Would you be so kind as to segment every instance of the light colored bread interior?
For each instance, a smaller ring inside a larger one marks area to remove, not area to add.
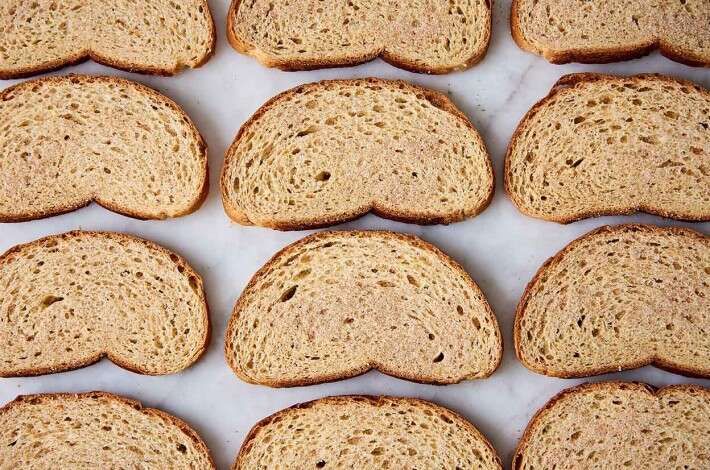
[[[488,205],[494,190],[494,178],[489,156],[482,139],[470,122],[444,95],[400,81],[362,79],[319,82],[292,89],[267,102],[242,128],[226,156],[222,177],[222,193],[225,210],[236,222],[285,229],[298,229],[332,224],[358,217],[371,210],[385,217],[417,223],[448,223],[478,214]]]
[[[520,210],[531,216],[564,223],[591,216],[632,213],[638,210],[674,218],[692,220],[710,220],[710,92],[690,82],[654,75],[624,77],[590,74],[564,76],[547,96],[525,116],[511,140],[506,160],[505,177],[506,189]]]
[[[3,0],[0,4],[0,78],[15,78],[39,73],[83,60],[90,57],[104,64],[134,71],[167,75],[174,74],[186,67],[196,67],[207,61],[214,49],[215,33],[207,0],[141,0]]]
[[[497,322],[482,292],[460,266],[433,246],[417,238],[389,232],[324,232],[306,238],[288,247],[274,257],[255,275],[236,304],[226,335],[226,354],[229,365],[245,381],[275,386],[301,385],[350,377],[374,368],[391,375],[420,382],[447,383],[489,376],[501,361],[502,344]]]
[[[0,92],[0,221],[18,221],[45,217],[73,210],[94,201],[114,211],[140,218],[158,219],[183,215],[197,209],[206,195],[208,182],[206,147],[197,129],[181,109],[172,101],[151,89],[130,81],[112,77],[68,76],[44,78],[23,83]]]
[[[686,229],[638,225],[624,225],[598,229],[573,242],[543,266],[528,286],[519,304],[515,324],[515,343],[517,354],[526,367],[543,374],[566,377],[579,377],[638,367],[652,363],[682,373],[710,377],[710,305],[710,239],[705,235]]]
[[[61,468],[72,469],[190,469],[199,470],[215,468],[207,448],[195,431],[182,421],[157,409],[144,408],[138,402],[103,392],[90,392],[82,394],[51,394],[22,396],[0,409],[0,467],[7,468],[45,470]]]
[[[490,39],[491,23],[491,9],[489,0],[415,0],[404,3],[391,0],[355,0],[344,2],[333,0],[298,0],[290,1],[250,0],[233,0],[228,19],[228,36],[233,46],[240,52],[252,55],[265,65],[288,70],[301,70],[361,63],[379,56],[396,66],[418,72],[433,73],[445,73],[466,68],[479,61],[485,54]]]
[[[429,402],[414,399],[387,397],[346,396],[327,398],[289,408],[267,418],[256,425],[246,438],[233,468],[239,470],[262,468],[276,469],[331,468],[458,469],[498,470],[503,468],[494,449],[482,434],[467,420],[447,409]]]
[[[564,63],[572,61],[591,62],[606,62],[636,57],[659,47],[664,54],[676,60],[694,65],[710,66],[710,7],[707,0],[664,0],[642,1],[615,0],[599,2],[583,0],[513,0],[511,23],[514,38],[522,48],[538,54],[555,63]]]
[[[0,376],[25,376],[64,371],[91,364],[106,356],[119,365],[144,374],[166,374],[179,371],[194,363],[206,348],[209,334],[208,312],[201,279],[182,258],[151,242],[122,234],[103,232],[69,232],[17,246],[0,257],[0,341],[3,346],[0,352]]]
[[[512,468],[516,470],[555,469],[559,470],[644,468],[649,469],[707,469],[710,462],[708,451],[710,444],[710,390],[699,386],[685,385],[668,387],[655,391],[645,384],[631,383],[601,382],[566,390],[551,400],[530,422],[514,456]]]

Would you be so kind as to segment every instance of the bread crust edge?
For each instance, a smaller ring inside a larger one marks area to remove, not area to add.
[[[51,217],[71,212],[87,206],[93,202],[110,211],[139,220],[161,220],[189,215],[199,209],[208,196],[209,190],[209,172],[207,150],[207,145],[203,137],[191,118],[174,100],[153,88],[138,82],[114,76],[74,74],[70,74],[63,76],[48,76],[30,80],[16,84],[0,92],[0,100],[17,91],[23,91],[37,84],[54,83],[58,84],[63,82],[77,80],[81,83],[99,82],[116,84],[129,87],[163,102],[183,119],[192,132],[193,138],[197,144],[203,168],[202,186],[191,205],[171,216],[159,216],[155,214],[144,213],[109,203],[94,195],[75,204],[60,204],[50,209],[23,214],[19,216],[0,213],[0,223],[19,223]]]
[[[664,227],[648,224],[633,224],[609,225],[604,225],[588,232],[570,242],[557,253],[544,262],[526,286],[516,308],[514,319],[513,336],[514,350],[519,361],[530,371],[546,376],[567,379],[592,377],[608,373],[634,369],[650,365],[672,373],[695,378],[710,378],[710,369],[704,370],[697,368],[685,367],[660,358],[651,356],[648,360],[643,360],[619,365],[615,367],[602,367],[588,371],[570,372],[562,372],[546,367],[539,367],[532,363],[527,361],[521,347],[522,322],[529,301],[533,295],[533,290],[549,268],[560,263],[567,254],[572,251],[581,243],[602,233],[622,233],[627,230],[640,231],[663,234],[670,234],[698,239],[708,243],[708,237],[702,233],[691,229],[679,227]]]
[[[494,196],[496,183],[490,153],[482,136],[465,114],[443,93],[430,89],[418,86],[402,80],[389,80],[369,77],[371,78],[325,80],[301,85],[283,92],[269,99],[241,126],[234,140],[226,151],[220,178],[221,197],[225,212],[232,221],[242,225],[256,225],[282,231],[294,231],[328,227],[360,218],[369,213],[391,220],[422,225],[450,224],[475,217],[483,212],[490,204]],[[227,170],[236,159],[235,152],[244,134],[254,126],[260,118],[274,107],[300,93],[323,87],[350,85],[358,83],[366,83],[384,87],[403,87],[415,94],[422,94],[434,106],[452,115],[464,124],[484,150],[486,168],[489,178],[489,185],[486,191],[486,199],[470,211],[462,210],[442,214],[438,216],[423,216],[419,214],[393,211],[373,203],[340,215],[325,216],[313,219],[302,219],[288,223],[271,220],[253,221],[228,199],[228,189]]]
[[[431,385],[449,385],[472,379],[483,379],[491,376],[500,366],[503,356],[504,344],[498,320],[484,293],[472,278],[459,263],[434,245],[416,236],[397,232],[369,230],[357,231],[326,231],[312,234],[286,246],[270,258],[252,277],[237,300],[225,331],[224,354],[230,369],[244,382],[257,385],[263,385],[273,388],[289,388],[333,382],[352,378],[374,370],[389,376],[412,382]],[[450,381],[438,380],[416,375],[405,376],[372,361],[368,364],[339,373],[316,377],[305,377],[301,379],[274,381],[258,381],[247,375],[240,367],[233,352],[232,333],[236,330],[239,316],[256,285],[272,268],[280,259],[304,245],[339,235],[370,237],[382,236],[403,242],[436,254],[443,264],[451,266],[460,276],[464,277],[472,290],[481,296],[486,310],[494,326],[494,333],[498,345],[496,357],[490,368],[478,376],[463,376]]]
[[[407,403],[417,408],[428,407],[434,408],[438,412],[446,415],[451,419],[461,424],[464,429],[484,443],[494,456],[498,469],[503,470],[502,461],[493,445],[473,423],[460,414],[448,408],[429,401],[416,398],[387,396],[383,395],[335,395],[296,404],[276,412],[262,419],[255,424],[244,439],[231,470],[240,470],[244,468],[243,464],[246,456],[250,449],[250,444],[254,441],[261,430],[273,422],[281,420],[285,415],[323,403],[346,404],[359,401],[366,401],[378,407],[389,402]]]
[[[680,221],[693,222],[705,222],[710,221],[710,212],[706,215],[698,217],[662,209],[657,209],[643,204],[616,211],[610,210],[593,210],[566,216],[555,217],[540,215],[529,210],[516,196],[512,190],[512,184],[510,180],[510,169],[513,152],[529,122],[560,92],[569,88],[573,88],[579,84],[589,83],[597,81],[611,81],[629,79],[638,82],[649,79],[659,80],[692,88],[700,93],[710,95],[710,92],[694,82],[662,74],[648,73],[627,76],[596,73],[583,73],[565,74],[553,85],[548,94],[533,105],[519,122],[509,141],[504,159],[503,178],[504,191],[521,213],[529,217],[563,224],[567,224],[590,218],[619,215],[632,215],[640,212]]]
[[[63,366],[22,369],[10,371],[0,370],[0,377],[4,378],[23,377],[31,377],[72,371],[90,366],[106,358],[119,367],[138,374],[156,376],[174,374],[186,369],[195,364],[205,353],[210,343],[212,326],[210,319],[209,308],[202,278],[181,255],[170,250],[155,242],[132,235],[118,232],[72,230],[72,231],[46,236],[26,243],[15,245],[0,255],[0,268],[13,256],[19,254],[25,249],[40,245],[50,240],[80,237],[98,237],[110,239],[127,240],[143,244],[169,257],[175,256],[177,261],[170,260],[175,264],[184,268],[184,272],[187,277],[194,277],[199,287],[199,297],[202,302],[203,322],[205,329],[201,346],[184,368],[157,373],[142,368],[140,364],[134,364],[120,359],[108,352],[102,352],[89,356],[83,360],[78,360]]]

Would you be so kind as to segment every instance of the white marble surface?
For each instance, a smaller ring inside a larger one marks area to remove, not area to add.
[[[579,235],[603,224],[633,221],[692,226],[645,215],[591,219],[566,226],[531,219],[519,214],[501,188],[504,149],[519,119],[565,73],[587,71],[621,73],[660,72],[691,79],[709,88],[710,71],[676,64],[655,53],[643,59],[610,65],[578,65],[556,66],[518,49],[508,31],[509,1],[495,1],[493,42],[483,62],[464,72],[441,76],[424,76],[401,71],[379,60],[358,67],[299,73],[288,73],[265,68],[232,50],[225,39],[226,0],[210,0],[218,31],[217,55],[202,68],[171,78],[149,77],[131,74],[89,63],[59,71],[119,75],[151,85],[178,101],[194,120],[209,144],[211,188],[206,204],[192,216],[166,221],[136,221],[110,212],[94,205],[70,214],[29,223],[0,225],[0,250],[49,234],[78,228],[121,231],[151,239],[183,254],[205,278],[213,325],[213,337],[208,351],[199,362],[181,374],[162,377],[144,377],[121,369],[107,361],[77,371],[27,379],[0,379],[0,403],[5,403],[19,394],[98,389],[126,395],[180,416],[190,423],[207,442],[220,470],[230,466],[246,433],[257,420],[289,405],[327,395],[353,393],[405,395],[428,399],[449,407],[468,417],[493,443],[508,468],[518,438],[532,414],[557,391],[582,381],[553,379],[534,374],[521,366],[514,356],[511,331],[513,312],[524,287],[542,262]],[[259,228],[245,228],[231,223],[223,212],[217,183],[224,153],[242,123],[268,98],[293,86],[321,79],[368,76],[404,79],[448,93],[479,129],[492,152],[498,184],[493,202],[483,214],[471,220],[448,226],[423,227],[391,222],[371,215],[338,228],[388,229],[416,234],[435,244],[461,262],[486,293],[496,313],[504,335],[505,355],[502,365],[491,378],[443,387],[419,385],[374,373],[341,382],[294,389],[270,389],[243,383],[228,369],[223,356],[223,334],[235,300],[253,273],[281,247],[307,234],[303,232],[281,233]],[[710,385],[710,381],[692,380],[649,367],[593,379],[643,380],[658,386],[687,381]],[[710,224],[695,224],[694,228],[708,232]],[[2,89],[16,82],[0,82]]]

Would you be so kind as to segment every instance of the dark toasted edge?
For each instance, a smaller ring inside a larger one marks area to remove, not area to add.
[[[437,413],[445,415],[458,424],[475,438],[483,442],[493,455],[499,469],[504,468],[496,450],[487,438],[467,419],[453,410],[429,401],[415,398],[387,396],[357,395],[341,395],[339,396],[330,396],[294,405],[277,412],[257,422],[248,433],[241,446],[232,469],[237,470],[243,468],[243,462],[246,455],[250,451],[251,443],[257,438],[260,431],[272,423],[280,421],[285,416],[323,403],[328,404],[347,404],[355,402],[368,402],[374,407],[378,407],[390,402],[405,403],[418,408],[434,408]]]
[[[27,67],[10,70],[0,70],[0,79],[4,80],[25,78],[40,74],[54,71],[89,60],[107,66],[129,72],[161,76],[174,76],[186,68],[197,68],[202,66],[214,55],[216,43],[216,30],[211,11],[207,0],[202,0],[203,14],[210,27],[210,44],[207,50],[198,63],[193,66],[186,66],[182,64],[177,64],[171,69],[147,66],[123,61],[100,55],[88,50],[81,51],[62,59],[51,60],[33,67]]]
[[[371,212],[381,217],[402,222],[423,225],[446,224],[457,222],[477,216],[488,207],[493,198],[495,190],[495,176],[489,151],[481,135],[471,122],[446,95],[437,91],[411,84],[402,80],[388,80],[376,78],[326,80],[302,85],[283,92],[271,98],[254,113],[240,128],[233,142],[226,151],[220,179],[220,185],[223,205],[225,212],[233,221],[243,225],[255,225],[247,216],[231,203],[228,197],[228,189],[227,170],[235,159],[235,151],[245,133],[258,123],[261,117],[273,108],[299,94],[320,88],[332,86],[345,86],[363,83],[384,87],[404,89],[418,96],[422,96],[434,106],[450,114],[464,124],[484,150],[487,170],[490,180],[486,199],[470,213],[463,211],[443,213],[439,216],[425,216],[412,212],[391,211],[386,208],[371,204],[343,214],[327,215],[320,218],[304,219],[291,223],[281,223],[277,221],[268,221],[259,225],[278,230],[288,231],[327,227],[359,218]]]
[[[699,368],[687,367],[656,357],[652,357],[646,360],[620,364],[616,367],[599,368],[588,371],[571,372],[567,373],[546,367],[541,367],[527,361],[521,347],[522,320],[526,312],[527,305],[533,294],[533,290],[549,268],[558,264],[563,261],[567,254],[576,249],[578,245],[600,234],[613,233],[623,233],[629,231],[655,233],[662,235],[670,235],[695,239],[701,242],[710,243],[707,236],[700,232],[690,229],[678,227],[663,227],[646,224],[623,224],[615,226],[602,226],[587,233],[577,238],[568,244],[554,256],[545,261],[527,285],[516,308],[513,331],[514,348],[517,358],[528,369],[536,373],[552,377],[563,378],[581,378],[633,369],[651,365],[670,372],[690,377],[705,378],[710,378],[710,368],[703,370]]]
[[[710,67],[710,62],[705,61],[690,53],[681,50],[660,38],[654,38],[644,42],[635,43],[620,47],[572,49],[561,51],[548,51],[540,50],[527,40],[522,30],[519,19],[520,11],[519,0],[512,0],[510,19],[510,28],[512,37],[520,49],[539,55],[551,63],[556,64],[565,64],[573,62],[591,64],[602,64],[639,58],[645,56],[658,49],[660,53],[669,59],[689,66],[702,67]]]
[[[431,74],[446,74],[451,72],[465,70],[480,62],[485,56],[490,44],[492,28],[492,0],[485,0],[489,12],[484,35],[484,43],[481,49],[460,64],[444,67],[429,67],[414,63],[396,55],[383,50],[361,55],[345,54],[340,58],[336,59],[306,60],[282,60],[263,53],[257,48],[242,38],[238,37],[235,31],[235,20],[237,12],[242,0],[232,0],[227,15],[227,39],[234,49],[240,53],[254,57],[265,66],[279,69],[283,71],[304,71],[331,68],[355,66],[375,59],[379,57],[392,66],[416,73]]]
[[[211,468],[216,469],[215,465],[210,452],[207,446],[196,431],[189,426],[186,422],[179,418],[166,412],[156,408],[146,408],[138,401],[107,392],[99,391],[91,391],[93,392],[73,393],[46,393],[26,395],[20,395],[0,408],[0,415],[9,411],[14,407],[19,406],[26,402],[32,403],[38,400],[50,404],[55,400],[79,400],[85,398],[95,399],[98,398],[105,398],[112,401],[121,403],[142,413],[149,416],[156,416],[164,422],[180,429],[208,459],[211,465]]]
[[[184,269],[183,275],[196,280],[198,287],[198,296],[202,302],[203,322],[205,329],[202,346],[186,366],[186,368],[194,364],[207,350],[211,337],[211,325],[208,305],[202,278],[189,264],[182,256],[152,241],[119,232],[108,232],[76,230],[48,236],[26,243],[17,245],[9,249],[0,256],[0,269],[15,257],[20,256],[25,249],[41,245],[51,240],[84,237],[92,237],[132,241],[141,243],[167,256],[170,261]],[[9,372],[0,372],[0,377],[8,378],[13,377],[29,377],[71,371],[92,365],[105,357],[118,366],[132,372],[144,375],[166,375],[179,372],[185,369],[173,370],[159,373],[143,369],[140,364],[135,364],[124,361],[114,356],[109,352],[102,352],[84,359],[55,367],[16,370]]]
[[[536,214],[528,210],[524,203],[518,200],[511,187],[510,176],[510,167],[513,152],[522,138],[522,134],[528,124],[538,113],[543,108],[560,93],[569,89],[577,89],[584,84],[602,81],[625,81],[632,80],[637,83],[647,80],[656,80],[677,85],[689,87],[701,94],[706,94],[710,100],[710,91],[693,82],[665,75],[652,73],[627,76],[595,73],[572,73],[574,74],[563,75],[553,86],[548,94],[534,105],[523,117],[516,128],[509,142],[504,160],[504,190],[519,211],[527,216],[562,224],[566,224],[589,218],[616,215],[629,215],[640,212],[681,221],[694,222],[703,222],[710,221],[710,212],[706,215],[701,217],[640,205],[617,211],[610,210],[590,211],[564,217],[547,217]]]
[[[373,363],[341,373],[317,377],[305,377],[300,380],[291,380],[264,382],[256,381],[241,370],[232,351],[232,332],[236,330],[238,317],[252,295],[259,295],[255,290],[256,285],[262,278],[270,273],[273,267],[283,258],[305,245],[338,236],[375,237],[394,239],[421,249],[432,252],[438,256],[443,264],[450,266],[467,281],[471,290],[481,296],[484,307],[491,319],[499,347],[496,360],[490,369],[477,378],[483,379],[493,374],[501,364],[503,353],[503,340],[497,318],[481,289],[459,263],[435,246],[415,236],[397,232],[383,231],[325,231],[310,235],[286,246],[278,252],[256,272],[242,292],[235,304],[225,332],[225,344],[224,351],[227,364],[238,377],[245,382],[277,388],[303,386],[338,381],[361,375],[371,370],[376,370],[387,375],[409,381],[433,385],[444,385],[457,383],[472,378],[465,376],[449,381],[435,380],[414,374],[407,376],[401,375],[378,364]]]
[[[555,395],[540,409],[536,412],[529,422],[517,445],[512,458],[511,470],[520,470],[520,460],[526,450],[538,421],[549,411],[555,407],[557,403],[568,397],[591,390],[608,390],[631,389],[654,396],[660,396],[664,394],[675,390],[679,390],[683,391],[690,390],[700,393],[705,393],[710,395],[710,390],[702,386],[687,384],[673,385],[657,388],[651,385],[640,382],[610,381],[605,382],[585,383],[565,389]]]
[[[177,115],[181,117],[192,132],[192,136],[198,147],[203,166],[203,183],[200,192],[195,198],[191,205],[172,217],[178,217],[190,214],[200,208],[209,193],[209,174],[206,142],[192,120],[182,108],[172,99],[152,88],[138,82],[113,76],[70,74],[65,76],[49,76],[23,82],[14,85],[0,92],[0,101],[4,100],[7,96],[17,92],[34,93],[24,90],[39,84],[50,83],[58,84],[68,81],[81,84],[95,82],[112,83],[135,89],[168,105]],[[140,220],[161,220],[154,214],[143,213],[108,203],[96,197],[75,204],[60,204],[48,211],[27,213],[18,217],[0,213],[0,223],[10,223],[23,222],[55,216],[74,211],[95,202],[99,205],[113,212]]]

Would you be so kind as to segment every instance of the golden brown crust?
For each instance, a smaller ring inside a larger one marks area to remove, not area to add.
[[[91,391],[93,392],[73,393],[47,393],[28,395],[20,395],[0,408],[0,414],[6,413],[14,407],[26,402],[37,403],[37,401],[64,399],[103,398],[121,403],[138,411],[146,415],[158,417],[165,422],[175,426],[181,430],[204,454],[208,459],[212,468],[216,468],[210,452],[207,446],[196,431],[189,426],[186,422],[179,418],[159,409],[153,408],[146,408],[138,401],[107,392],[99,391]]]
[[[88,83],[97,82],[110,83],[135,89],[155,99],[164,103],[180,116],[191,129],[194,140],[198,143],[203,169],[203,181],[201,191],[190,206],[172,217],[178,217],[190,214],[200,208],[209,193],[209,177],[207,151],[207,146],[203,137],[191,119],[186,113],[176,102],[152,88],[137,82],[113,76],[101,76],[74,74],[64,76],[48,76],[19,83],[0,92],[0,101],[4,100],[13,93],[24,90],[43,83],[53,83],[58,84],[68,80],[74,83]],[[140,220],[158,220],[155,216],[139,212],[103,201],[98,197],[92,197],[73,205],[58,205],[50,210],[28,213],[19,216],[0,213],[0,223],[8,223],[23,222],[45,218],[68,213],[86,206],[93,202],[113,212]]]
[[[129,72],[160,76],[174,76],[181,72],[185,67],[179,64],[170,69],[154,67],[148,67],[103,56],[89,50],[82,50],[64,59],[57,59],[32,67],[27,67],[10,71],[0,69],[0,79],[6,80],[11,79],[19,79],[54,71],[90,60],[103,65]],[[207,0],[202,0],[202,11],[210,27],[209,47],[199,62],[191,68],[198,68],[205,64],[215,54],[216,38],[216,30],[212,15]]]
[[[190,365],[197,361],[207,349],[211,336],[211,325],[208,305],[204,289],[202,277],[196,272],[183,257],[154,242],[131,235],[117,232],[105,232],[76,230],[60,234],[47,236],[27,243],[17,245],[9,249],[0,256],[0,270],[7,263],[22,253],[25,249],[34,247],[56,239],[63,239],[79,237],[97,237],[118,240],[139,242],[167,256],[176,265],[182,268],[186,276],[194,279],[198,287],[197,291],[204,308],[203,322],[205,329],[202,346],[192,359]],[[140,364],[129,363],[112,356],[110,352],[106,351],[90,357],[54,368],[40,368],[17,370],[10,373],[0,373],[0,377],[28,377],[69,371],[78,369],[92,365],[104,358],[108,359],[115,364],[132,372],[144,375],[160,375],[144,369]]]
[[[344,55],[340,58],[336,59],[302,60],[281,60],[275,59],[238,36],[235,31],[235,19],[242,0],[232,0],[227,15],[227,35],[228,41],[236,51],[256,58],[259,62],[268,67],[277,68],[284,71],[305,71],[330,68],[355,66],[379,58],[393,66],[415,73],[432,74],[436,75],[465,70],[480,62],[485,56],[489,47],[492,28],[492,0],[486,0],[489,13],[484,34],[484,47],[461,64],[448,67],[427,67],[414,63],[385,50],[373,52],[372,54],[350,55]]]
[[[512,154],[528,123],[535,117],[538,112],[557,96],[560,91],[575,87],[580,84],[602,81],[632,80],[638,84],[646,79],[661,80],[675,85],[679,84],[694,89],[700,93],[710,95],[710,91],[691,81],[654,73],[632,75],[628,77],[596,73],[572,73],[574,74],[563,75],[553,86],[547,96],[538,101],[525,115],[521,120],[515,130],[508,145],[504,162],[504,189],[519,211],[528,216],[562,224],[566,224],[589,218],[614,215],[629,215],[641,212],[682,221],[695,222],[703,222],[710,221],[710,212],[706,215],[698,217],[690,214],[678,213],[645,205],[640,205],[617,211],[611,210],[589,211],[576,216],[562,217],[543,217],[526,210],[525,205],[517,199],[512,190],[511,174],[510,170]]]
[[[281,258],[286,257],[293,251],[298,250],[301,246],[337,235],[346,235],[354,237],[369,237],[376,236],[396,239],[434,253],[441,259],[442,263],[452,267],[468,282],[471,289],[478,294],[483,300],[486,311],[493,321],[495,334],[498,342],[497,361],[489,373],[479,378],[486,378],[493,374],[501,364],[503,353],[503,341],[498,321],[483,292],[463,267],[447,254],[435,246],[415,236],[396,232],[368,230],[369,231],[350,231],[346,232],[330,231],[319,232],[301,239],[285,247],[278,252],[256,272],[242,292],[235,305],[226,330],[224,351],[227,363],[234,373],[242,380],[248,383],[264,385],[275,388],[303,386],[338,381],[364,374],[371,370],[376,370],[387,375],[418,383],[434,385],[444,385],[458,383],[465,379],[446,381],[433,381],[415,374],[405,376],[393,370],[389,370],[383,365],[374,363],[339,374],[334,374],[330,376],[305,378],[301,380],[292,380],[274,381],[266,383],[258,382],[243,374],[235,360],[231,338],[231,332],[235,330],[239,316],[252,292],[261,279],[271,271]]]
[[[521,347],[522,321],[534,287],[545,274],[549,268],[561,262],[566,255],[586,240],[601,233],[620,233],[628,230],[650,232],[667,234],[671,233],[681,236],[696,238],[703,241],[708,241],[708,236],[694,230],[678,227],[661,227],[644,224],[624,224],[615,226],[602,226],[587,233],[572,241],[556,254],[543,263],[525,289],[516,309],[513,330],[514,347],[517,357],[524,366],[534,372],[548,376],[562,378],[580,378],[633,369],[651,365],[670,372],[691,377],[710,378],[708,371],[697,368],[686,368],[655,357],[646,360],[620,364],[614,367],[603,367],[590,372],[568,373],[562,373],[548,368],[540,367],[525,360]]]
[[[440,92],[414,85],[402,80],[388,80],[370,77],[362,79],[325,80],[299,86],[280,93],[267,101],[241,126],[232,144],[226,151],[220,181],[222,200],[225,212],[233,221],[242,225],[254,225],[247,215],[231,204],[228,198],[228,184],[226,170],[230,165],[242,137],[262,116],[283,101],[287,101],[298,94],[319,88],[354,85],[360,82],[383,87],[397,87],[406,89],[417,95],[422,95],[434,106],[455,116],[477,137],[481,146],[486,152],[485,160],[490,182],[486,200],[471,213],[458,212],[429,217],[423,217],[419,214],[393,210],[378,206],[374,203],[345,214],[326,216],[316,219],[306,219],[293,223],[283,223],[276,221],[269,221],[262,225],[277,230],[286,231],[303,230],[326,227],[357,219],[371,212],[381,217],[402,222],[423,225],[448,224],[477,216],[488,207],[494,195],[495,187],[495,175],[488,150],[481,136],[470,120],[455,105],[447,96]]]
[[[688,384],[674,385],[658,388],[648,384],[639,382],[609,381],[608,382],[588,383],[581,384],[561,391],[553,397],[539,410],[535,414],[529,422],[522,436],[519,441],[512,459],[512,470],[519,470],[522,458],[538,420],[542,418],[544,414],[554,407],[558,402],[568,396],[584,392],[588,390],[625,389],[632,389],[642,393],[658,396],[677,390],[689,390],[698,393],[703,393],[710,394],[710,390],[701,386]]]
[[[512,0],[510,19],[511,35],[518,46],[524,50],[543,57],[552,64],[565,64],[573,62],[591,64],[602,64],[639,58],[647,55],[656,50],[669,59],[689,66],[704,67],[710,67],[710,62],[705,62],[666,43],[658,38],[645,42],[633,44],[623,47],[572,49],[556,52],[540,50],[527,41],[520,25],[519,16],[519,0]]]
[[[294,405],[273,414],[261,420],[252,427],[243,442],[232,469],[237,470],[242,469],[245,457],[251,447],[252,443],[256,438],[261,430],[273,422],[279,422],[284,416],[302,409],[306,409],[321,403],[347,404],[358,401],[364,401],[369,402],[376,406],[381,406],[389,402],[405,403],[418,408],[433,408],[439,413],[458,423],[474,436],[482,441],[495,457],[498,467],[502,470],[502,463],[495,449],[483,434],[467,419],[450,409],[425,400],[403,397],[359,395],[344,395],[340,396],[330,396]]]

